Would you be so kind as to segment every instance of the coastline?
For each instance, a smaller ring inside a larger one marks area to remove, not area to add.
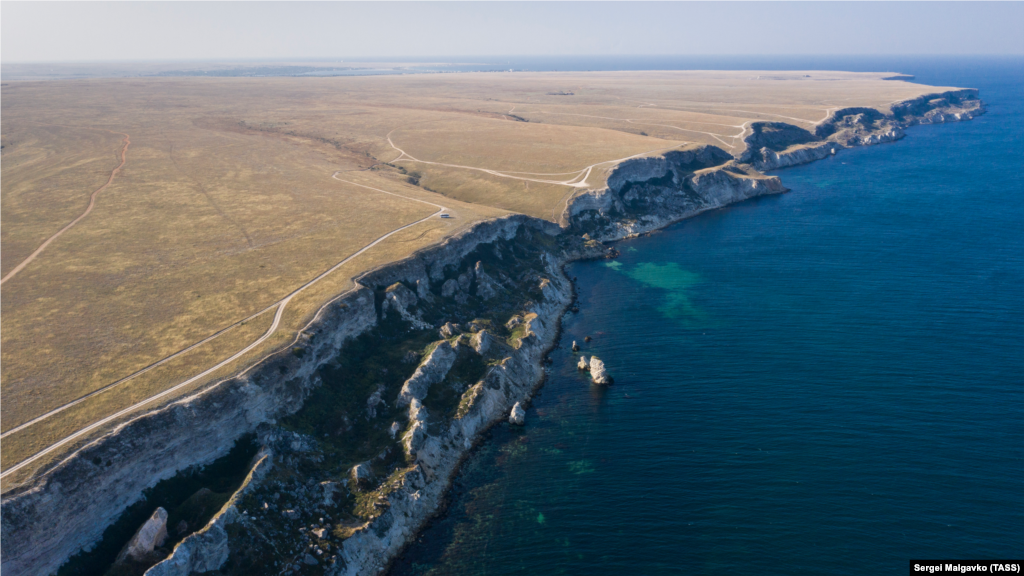
[[[83,449],[26,486],[4,495],[4,570],[13,574],[56,570],[71,554],[95,541],[104,528],[148,486],[187,467],[211,461],[227,452],[235,438],[256,430],[268,454],[283,455],[293,451],[278,434],[264,428],[299,408],[318,384],[316,371],[349,341],[379,322],[377,293],[399,281],[429,290],[444,278],[444,267],[462,267],[465,257],[480,246],[513,239],[523,229],[554,238],[586,235],[600,241],[612,241],[645,233],[712,209],[760,195],[785,192],[780,179],[756,172],[809,162],[830,155],[833,146],[846,147],[890,142],[902,138],[904,125],[966,120],[984,111],[981,104],[955,112],[969,90],[912,100],[883,122],[859,109],[836,111],[829,126],[837,130],[818,143],[769,142],[746,157],[755,170],[719,155],[713,147],[626,162],[614,169],[606,189],[584,192],[571,198],[563,215],[563,228],[522,215],[489,221],[408,259],[366,273],[357,280],[357,289],[332,304],[303,345],[309,350],[302,358],[283,349],[246,377],[222,382],[163,409],[140,416]],[[500,421],[515,402],[526,401],[543,382],[543,360],[557,341],[559,320],[571,304],[573,289],[561,268],[575,258],[608,256],[607,248],[586,242],[564,250],[560,258],[544,264],[550,286],[528,320],[527,336],[511,355],[503,376],[485,376],[495,387],[481,386],[480,400],[447,433],[416,441],[414,433],[408,447],[417,464],[400,478],[401,487],[389,493],[386,511],[341,542],[332,574],[368,574],[381,572],[437,510],[462,460],[488,427]],[[220,567],[227,558],[226,526],[246,523],[235,498],[209,525],[186,539],[167,560],[148,571],[152,574],[182,574]],[[67,534],[41,534],[48,518],[67,516],[59,504],[67,499],[90,504],[71,519]],[[100,469],[91,462],[127,453],[132,457],[123,465]],[[261,475],[253,473],[238,494],[257,489]],[[189,430],[187,437],[175,437],[174,431]]]

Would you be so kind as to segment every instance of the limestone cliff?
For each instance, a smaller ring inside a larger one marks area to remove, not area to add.
[[[847,147],[871,145],[895,141],[905,137],[904,128],[918,124],[929,124],[967,120],[984,113],[984,105],[978,98],[977,90],[965,89],[921,96],[917,98],[892,104],[888,115],[873,108],[853,107],[836,110],[815,127],[814,135],[809,138],[810,132],[786,124],[756,122],[751,125],[751,134],[745,139],[746,149],[739,159],[752,164],[758,171],[766,171],[805,163],[824,158]],[[779,126],[790,126],[786,130]]]
[[[214,570],[235,573],[307,568],[332,574],[379,574],[436,511],[462,458],[487,427],[509,417],[512,406],[525,401],[544,376],[542,358],[555,342],[558,320],[572,300],[572,286],[560,268],[572,259],[607,256],[611,251],[595,240],[614,240],[646,232],[701,212],[757,196],[785,192],[780,179],[757,172],[823,158],[844,147],[898,140],[907,125],[969,119],[985,111],[974,90],[959,90],[894,104],[890,114],[853,108],[836,111],[812,133],[777,122],[754,126],[745,154],[737,159],[717,147],[707,146],[627,161],[613,169],[604,188],[582,192],[569,201],[558,225],[519,215],[488,221],[413,256],[361,275],[355,289],[326,305],[295,343],[242,374],[138,417],[76,452],[50,471],[3,496],[2,570],[5,575],[50,574],[76,552],[96,542],[114,519],[156,482],[224,455],[241,435],[256,432],[264,448],[243,488],[206,527],[183,540],[169,558],[148,570],[152,576],[184,575]],[[407,347],[350,398],[356,408],[327,420],[309,415],[311,397],[326,393],[323,378],[356,341],[384,348],[400,344]],[[361,450],[338,451],[347,441]]]
[[[705,146],[695,150],[669,152],[662,156],[642,158],[621,163],[609,174],[606,188],[584,191],[573,198],[563,214],[563,222],[576,233],[587,233],[597,240],[614,240],[650,231],[698,213],[757,196],[785,191],[777,177],[767,177],[736,165],[725,151],[712,146]]]

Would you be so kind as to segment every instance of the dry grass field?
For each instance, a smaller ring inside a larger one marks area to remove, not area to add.
[[[2,371],[0,381],[5,470],[84,426],[207,371],[260,338],[271,324],[275,303],[389,231],[426,219],[384,240],[292,298],[275,333],[252,350],[182,389],[181,393],[230,374],[289,342],[325,301],[351,287],[354,275],[409,254],[482,220],[515,211],[554,220],[574,191],[601,186],[617,160],[708,143],[739,155],[751,121],[782,121],[811,129],[837,107],[863,106],[886,110],[890,103],[939,90],[870,74],[808,72],[625,72],[617,73],[495,73],[316,78],[182,78],[7,82],[2,86],[2,300]],[[94,209],[15,274],[7,276],[41,244],[79,216],[119,162],[125,134],[131,137],[124,166],[96,197]],[[104,391],[30,425],[21,426],[99,389]],[[453,219],[430,217],[445,206]],[[138,376],[131,375],[173,357]]]

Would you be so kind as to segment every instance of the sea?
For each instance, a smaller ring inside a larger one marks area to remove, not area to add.
[[[775,172],[791,191],[702,214],[645,237],[615,243],[617,260],[571,263],[565,272],[576,279],[580,312],[564,316],[559,346],[551,354],[547,380],[528,408],[525,427],[497,424],[463,464],[445,509],[394,563],[391,575],[856,574],[903,574],[910,559],[1024,557],[1024,61],[1020,58],[824,57],[807,58],[508,59],[502,67],[540,70],[665,69],[821,69],[905,72],[925,84],[978,88],[989,112],[973,121],[911,128],[900,142],[843,151],[833,158]],[[572,342],[604,361],[616,382],[599,388],[576,370]]]

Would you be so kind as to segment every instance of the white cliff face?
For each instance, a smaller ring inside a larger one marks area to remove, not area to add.
[[[571,200],[562,219],[577,232],[587,232],[595,239],[604,241],[619,239],[647,232],[705,211],[761,195],[784,192],[779,178],[747,174],[742,171],[711,168],[688,172],[702,158],[709,163],[722,160],[726,153],[714,147],[704,147],[698,152],[670,153],[660,158],[645,158],[623,162],[609,175],[607,188],[583,192]]]
[[[793,149],[777,152],[763,147],[754,157],[753,163],[758,170],[767,171],[785,167],[807,163],[825,158],[831,155],[833,150],[837,151],[843,148],[842,145],[829,142],[824,142],[819,144],[793,147]]]
[[[535,303],[531,313],[522,321],[528,324],[527,334],[501,363],[492,367],[481,381],[466,393],[470,401],[466,411],[438,433],[431,434],[417,419],[406,434],[408,451],[414,460],[414,468],[401,477],[401,488],[389,494],[387,511],[342,543],[341,560],[328,568],[328,573],[335,575],[363,575],[378,574],[435,511],[464,453],[488,426],[508,416],[526,415],[521,405],[543,378],[543,357],[554,344],[559,316],[573,299],[571,285],[561,272],[561,263],[550,262],[547,270],[550,290],[542,301]]]
[[[776,152],[766,147],[747,153],[747,158],[758,170],[765,171],[802,164],[821,159],[848,147],[874,145],[896,141],[905,137],[904,128],[914,125],[961,121],[973,118],[985,112],[983,103],[977,99],[977,90],[956,90],[938,94],[933,94],[893,104],[889,115],[869,108],[848,108],[833,111],[827,120],[818,125],[815,133],[821,140],[807,144],[801,143]]]
[[[291,345],[241,377],[224,380],[162,408],[136,417],[70,456],[48,472],[4,495],[2,503],[2,564],[0,570],[5,576],[51,574],[73,554],[100,539],[104,530],[129,506],[140,499],[144,490],[188,467],[208,463],[227,454],[237,438],[256,430],[257,425],[293,413],[318,381],[316,370],[335,356],[344,342],[377,324],[372,291],[360,287],[325,307],[298,343],[307,352],[300,358],[291,353]],[[60,518],[60,524],[54,528],[53,519]],[[93,462],[112,463],[109,467]]]

